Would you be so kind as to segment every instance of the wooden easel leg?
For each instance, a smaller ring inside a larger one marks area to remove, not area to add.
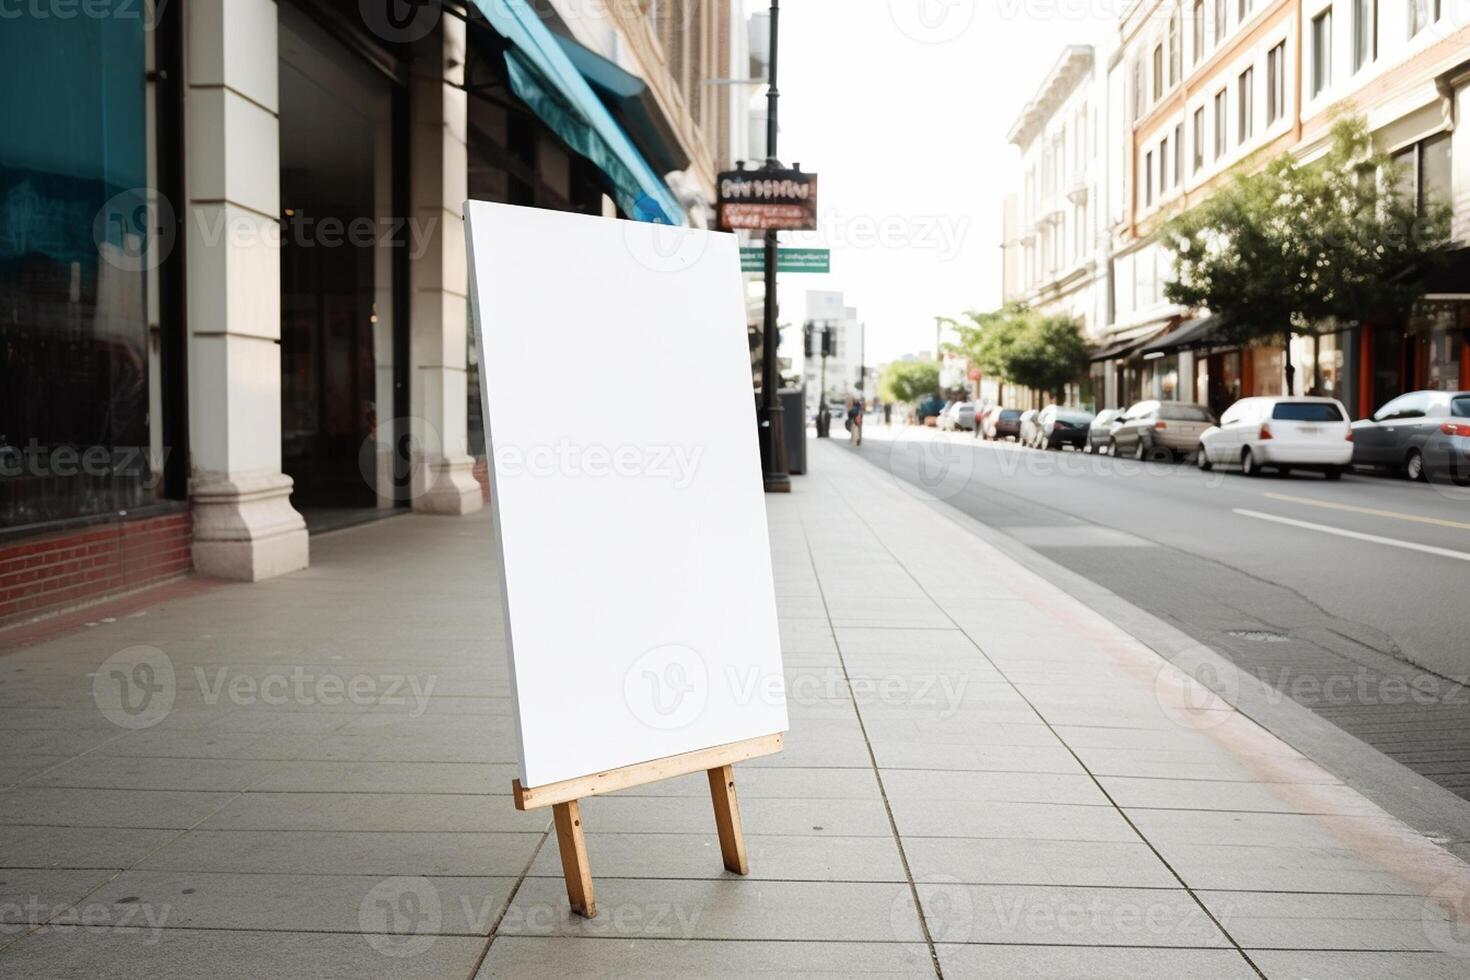
[[[573,800],[552,806],[561,860],[570,904],[573,911],[589,919],[596,916],[595,896],[586,849],[578,801]]]
[[[727,870],[742,875],[748,874],[748,866],[741,821],[735,789],[732,765],[726,765],[707,770],[724,865]]]

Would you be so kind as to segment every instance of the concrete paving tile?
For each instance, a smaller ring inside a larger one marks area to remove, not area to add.
[[[1227,844],[1248,845],[1268,842],[1277,848],[1304,848],[1341,847],[1348,841],[1366,842],[1381,834],[1385,840],[1402,840],[1406,829],[1387,818],[1361,817],[1328,817],[1313,815],[1132,809],[1128,811],[1130,818],[1147,840],[1175,844]]]
[[[509,798],[462,795],[443,795],[275,793],[247,793],[236,797],[201,826],[208,830],[459,832],[537,831],[546,828],[551,816],[545,812],[515,810]]]
[[[768,980],[801,980],[814,976],[932,978],[934,973],[927,951],[921,943],[841,942],[810,943],[695,940],[687,943],[636,939],[587,939],[504,936],[496,939],[475,980],[563,980],[568,976],[595,976],[638,977],[650,980],[686,980],[695,976],[717,980],[758,977]]]
[[[129,733],[122,737],[105,743],[95,749],[95,754],[112,757],[135,756],[162,758],[288,760],[312,750],[325,740],[317,736],[240,733],[204,732],[149,729]]]
[[[979,651],[969,637],[958,629],[844,627],[836,630],[837,643],[845,655],[897,655],[948,654],[963,657],[973,657],[976,663],[984,663]]]
[[[178,831],[166,829],[133,829],[43,826],[10,826],[4,830],[4,846],[0,848],[0,866],[11,868],[94,868],[119,870],[131,865],[178,836]]]
[[[1333,782],[1337,781],[1308,760],[1282,757],[1271,761],[1269,768],[1252,766],[1221,751],[1180,753],[1165,749],[1146,750],[1074,748],[1082,762],[1094,773],[1100,776],[1128,776],[1163,779],[1187,779],[1226,780],[1250,783],[1268,781],[1291,782]]]
[[[1252,980],[1258,976],[1240,954],[1232,950],[1070,947],[1066,948],[1027,946],[945,944],[937,949],[946,976],[1001,980],[1017,978],[1048,978],[1052,980],[1073,980],[1084,977],[1094,980]]]
[[[1102,776],[1099,781],[1119,805],[1128,808],[1223,810],[1315,814],[1343,814],[1363,816],[1383,816],[1383,811],[1352,788],[1340,784],[1254,783],[1230,781],[1154,779]]]
[[[368,932],[380,927],[392,932],[424,930],[439,935],[487,935],[514,884],[515,878],[465,877],[385,877],[368,875],[244,874],[127,870],[87,899],[89,903],[119,909],[131,903],[155,911],[151,922],[165,929],[240,929],[353,932]],[[397,909],[396,901],[407,896],[417,901],[424,923],[383,913],[379,901]],[[384,925],[375,927],[375,917],[384,919]]]
[[[898,798],[890,800],[898,828],[905,837],[1001,838],[1088,841],[1137,842],[1138,836],[1116,810],[1109,806],[959,801],[950,801],[939,807],[923,799]]]
[[[24,782],[49,769],[67,761],[74,757],[63,755],[26,755],[0,758],[0,789],[17,783]]]
[[[726,873],[725,877],[700,880],[597,879],[598,916],[590,921],[569,913],[563,880],[529,877],[518,891],[500,927],[501,935],[666,939],[800,940],[811,945],[832,941],[921,942],[922,935],[907,883],[824,883],[744,880]]]
[[[942,770],[887,769],[882,771],[884,789],[890,799],[919,803],[926,800],[932,803],[951,801],[988,802],[1060,803],[1111,806],[1108,800],[1090,777],[1084,774],[988,772],[973,772]]]
[[[1175,888],[1180,884],[1148,846],[1142,843],[998,838],[987,839],[906,837],[903,844],[915,880],[956,880],[963,883],[990,884],[1083,885],[1149,888]]]
[[[1051,946],[1130,946],[1216,948],[1229,946],[1228,939],[1184,889],[1145,889],[1057,886],[967,885],[942,880],[915,883],[933,934],[936,920],[944,924],[940,934],[935,935],[936,942],[963,943],[1033,944]]]
[[[891,827],[880,799],[847,800],[838,805],[827,799],[757,797],[739,800],[745,834],[849,836],[891,837]],[[698,834],[711,833],[714,828],[711,803],[708,798],[682,797],[637,797],[611,795],[583,800],[581,808],[587,831],[630,833],[646,832]]]
[[[262,792],[411,793],[468,793],[478,795],[509,795],[518,767],[510,764],[407,762],[342,762],[296,761],[268,763],[257,780],[251,784],[253,790]]]
[[[1324,847],[1206,844],[1157,839],[1152,843],[1190,887],[1207,889],[1395,894],[1418,894],[1417,888],[1365,855],[1340,847]]]
[[[60,788],[22,786],[0,794],[0,824],[24,824],[41,826],[185,829],[204,819],[234,798],[232,793]]]
[[[873,750],[880,768],[921,769],[938,769],[1065,773],[1081,773],[1085,771],[1074,756],[1063,746],[994,746],[979,744],[936,745],[920,739],[900,741],[885,739],[873,743]]]
[[[110,730],[92,729],[77,731],[50,729],[35,729],[7,732],[4,739],[7,754],[17,757],[24,757],[41,754],[50,755],[72,756],[96,749],[118,739],[126,733],[114,727]]]
[[[772,880],[900,882],[906,881],[897,847],[891,836],[840,837],[823,834],[783,836],[747,833],[746,841],[751,879]],[[718,841],[712,828],[703,834],[587,832],[587,847],[595,878],[718,878],[724,876]],[[562,870],[554,840],[540,850],[531,873],[543,877],[561,877]]]
[[[165,759],[146,757],[109,757],[91,754],[75,759],[28,781],[26,785],[83,788],[149,790],[238,791],[254,784],[277,763],[250,760],[188,759]]]
[[[1344,949],[1436,951],[1435,936],[1448,936],[1461,928],[1448,920],[1443,910],[1435,903],[1414,895],[1358,895],[1200,891],[1196,893],[1237,941],[1245,948]],[[1470,944],[1465,944],[1464,952],[1470,955]]]
[[[463,832],[238,831],[193,830],[179,837],[136,864],[145,870],[326,875],[335,874],[371,875],[484,876],[514,877],[520,874],[545,836],[541,831],[489,833]]]
[[[118,872],[109,869],[75,870],[0,868],[0,921],[6,928],[0,929],[0,945],[8,941],[23,929],[43,925],[68,906],[81,901],[91,892]]]
[[[944,709],[924,707],[914,709],[904,718],[889,716],[865,720],[868,737],[874,743],[918,741],[932,745],[963,745],[1065,747],[1046,725],[1016,724],[988,721],[969,715],[944,715]]]
[[[112,980],[153,980],[160,977],[208,977],[212,980],[259,980],[263,977],[290,977],[294,980],[332,980],[391,975],[396,980],[440,980],[447,976],[467,976],[485,947],[485,938],[413,936],[405,937],[282,932],[120,929],[104,927],[54,929],[30,936],[0,953],[0,975],[58,978],[108,977]],[[386,956],[380,949],[398,953]]]
[[[1337,950],[1292,951],[1288,950],[1247,950],[1248,955],[1272,980],[1321,980],[1326,977],[1335,980],[1463,980],[1467,975],[1467,961],[1463,956],[1434,952],[1411,953],[1401,952],[1364,952]]]
[[[519,765],[514,739],[495,741],[473,726],[467,726],[456,739],[437,736],[423,736],[409,732],[390,737],[370,735],[333,735],[315,740],[298,755],[289,757],[322,761],[483,763],[488,764]]]
[[[878,800],[880,796],[877,780],[870,767],[844,769],[759,766],[741,764],[735,768],[738,798],[743,801],[767,797],[782,799],[799,798],[829,800]],[[707,776],[701,772],[635,787],[613,794],[618,797],[688,797],[708,801],[710,797]]]

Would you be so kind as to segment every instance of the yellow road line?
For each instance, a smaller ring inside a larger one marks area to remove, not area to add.
[[[1267,492],[1264,496],[1273,499],[1288,502],[1299,503],[1329,509],[1452,528],[1470,531],[1470,523],[1405,513],[1324,501],[1310,498]]]

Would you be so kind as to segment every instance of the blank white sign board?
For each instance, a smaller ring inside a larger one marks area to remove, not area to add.
[[[737,241],[732,235],[471,201],[466,204],[472,294],[506,633],[524,786],[532,787],[787,730],[787,721]]]

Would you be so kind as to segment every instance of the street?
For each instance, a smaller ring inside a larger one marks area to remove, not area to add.
[[[1462,597],[1470,577],[1470,524],[1465,491],[1358,473],[1333,484],[1314,476],[1246,478],[1236,469],[1202,473],[1190,464],[1147,463],[978,441],[969,434],[870,426],[859,454],[903,479],[924,486],[954,506],[1172,624],[1268,684],[1406,765],[1460,795],[1470,797],[1470,694],[1461,688],[1470,667]]]

